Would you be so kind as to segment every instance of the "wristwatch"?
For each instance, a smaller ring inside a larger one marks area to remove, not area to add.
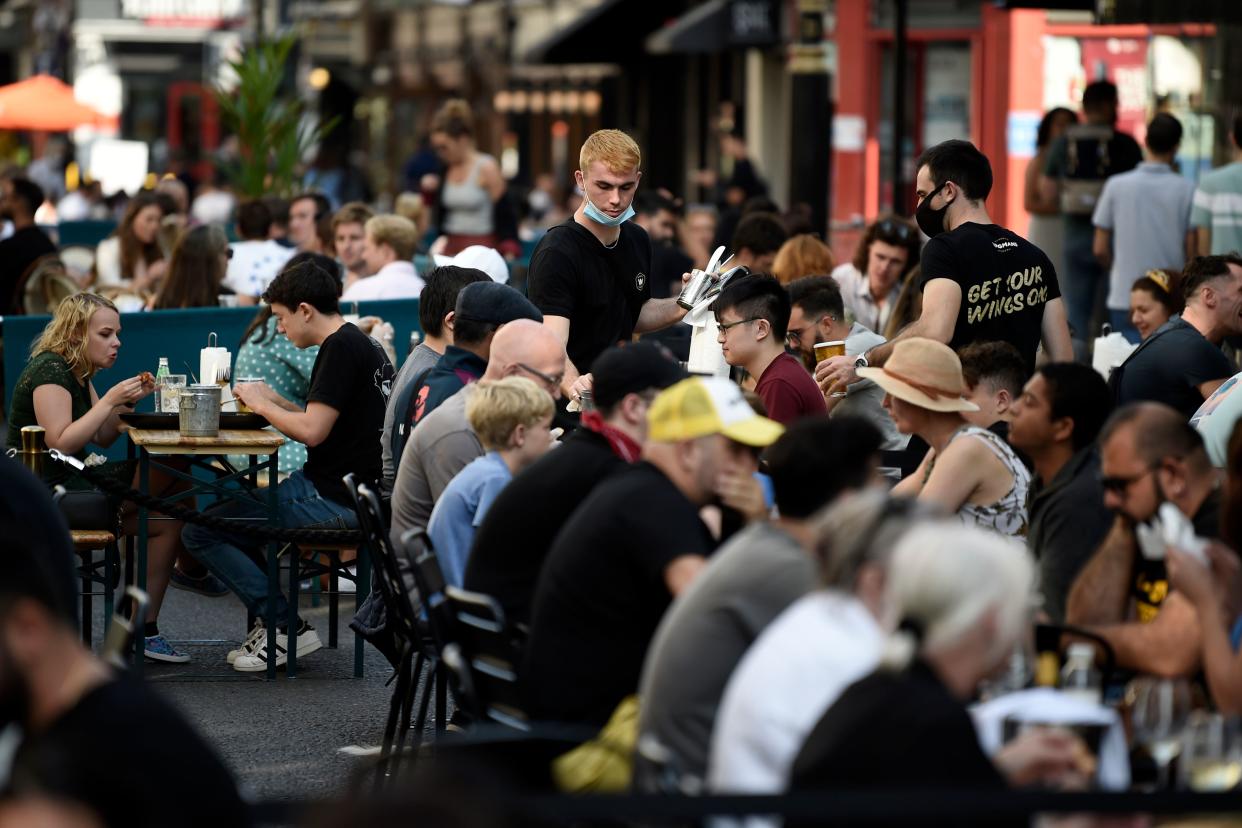
[[[865,352],[858,355],[855,360],[854,367],[856,371],[861,368],[868,367],[869,364]]]

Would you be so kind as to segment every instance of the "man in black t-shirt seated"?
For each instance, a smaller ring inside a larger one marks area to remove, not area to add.
[[[673,298],[655,299],[651,298],[652,246],[645,229],[630,220],[635,213],[632,203],[640,179],[641,151],[632,138],[618,130],[599,130],[588,137],[580,151],[580,168],[575,171],[576,183],[585,195],[580,206],[568,220],[549,229],[532,254],[528,279],[528,296],[544,315],[544,324],[557,333],[566,345],[568,360],[561,387],[567,399],[577,399],[580,391],[591,389],[591,374],[581,375],[606,348],[631,339],[632,334],[659,330],[680,321],[686,313]]]
[[[595,410],[582,413],[581,424],[562,444],[512,480],[492,504],[474,538],[465,573],[464,588],[497,598],[510,622],[527,626],[539,572],[557,534],[576,508],[602,480],[640,458],[647,429],[646,415],[657,392],[684,378],[685,374],[663,347],[650,343],[638,343],[606,350],[590,367],[595,381],[593,396]]]
[[[1206,399],[1237,370],[1220,348],[1225,337],[1242,333],[1242,258],[1237,254],[1197,257],[1187,264],[1183,276],[1185,307],[1181,315],[1169,320],[1146,339],[1111,376],[1110,385],[1115,391],[1117,404],[1147,400],[1162,402],[1175,408],[1188,420]]]
[[[916,184],[918,226],[931,240],[923,247],[919,283],[923,296],[921,316],[888,341],[859,356],[834,357],[817,365],[816,378],[826,390],[831,384],[857,382],[856,367],[884,365],[897,341],[918,336],[942,342],[955,349],[977,341],[1008,341],[1021,353],[1028,372],[1034,371],[1037,350],[1042,342],[1048,361],[1073,361],[1073,352],[1055,268],[1043,251],[1011,231],[992,223],[984,204],[994,182],[989,161],[970,141],[949,140],[928,149],[919,157]]]
[[[287,436],[307,445],[307,461],[302,471],[295,471],[277,487],[282,527],[356,528],[358,519],[342,477],[354,473],[359,482],[375,486],[382,472],[380,437],[394,370],[380,345],[339,315],[337,281],[313,262],[283,270],[263,294],[278,321],[278,329],[299,349],[319,345],[305,410],[283,398],[263,382],[239,384],[233,388],[233,395]],[[252,559],[264,545],[261,539],[188,523],[181,534],[186,548],[239,596],[258,620],[243,645],[227,655],[235,670],[248,673],[267,670],[268,640],[262,617],[267,611],[268,583],[267,573]],[[232,500],[210,510],[211,515],[224,518],[259,518],[267,516],[266,499],[255,501]],[[294,634],[299,658],[323,646],[315,630],[300,618]],[[276,666],[286,663],[289,631],[282,626],[276,638]],[[277,593],[277,618],[286,619],[289,610],[285,597]]]
[[[108,827],[152,828],[174,824],[191,828],[250,825],[249,814],[227,769],[183,717],[145,684],[118,679],[107,665],[83,646],[78,635],[76,562],[65,523],[43,484],[16,462],[0,457],[0,536],[4,537],[4,573],[0,580],[0,732],[17,725],[23,733],[3,795],[20,801],[47,800],[84,807]]]
[[[1196,536],[1215,540],[1220,534],[1221,495],[1216,472],[1209,461],[1200,434],[1169,406],[1151,402],[1127,405],[1114,413],[1100,433],[1100,468],[1105,504],[1115,515],[1112,526],[1099,548],[1075,580],[1069,594],[1066,610],[1067,623],[1091,628],[1112,644],[1118,667],[1162,676],[1190,676],[1200,667],[1201,631],[1193,605],[1176,590],[1170,593],[1164,559],[1149,560],[1138,547],[1135,525],[1150,520],[1163,502],[1171,502],[1193,525]]]
[[[673,599],[691,585],[716,543],[699,516],[699,509],[717,500],[718,479],[736,466],[751,464],[751,448],[768,446],[782,434],[782,426],[754,413],[735,384],[720,378],[695,378],[681,381],[657,395],[648,414],[648,434],[642,461],[599,484],[558,534],[539,577],[519,681],[532,719],[602,727],[620,702],[637,691],[644,657],[657,625]]]
[[[0,186],[0,217],[12,221],[15,233],[0,242],[0,315],[19,314],[24,312],[22,298],[18,293],[23,289],[22,278],[39,258],[57,253],[56,246],[35,223],[34,216],[44,199],[44,193],[38,185],[28,179],[19,177],[6,180]]]

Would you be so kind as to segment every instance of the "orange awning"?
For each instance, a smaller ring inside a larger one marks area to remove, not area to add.
[[[117,117],[105,115],[75,99],[72,88],[57,78],[47,75],[38,75],[19,82],[0,87],[0,129],[57,132],[68,131],[81,126],[94,126],[102,128],[116,128]]]

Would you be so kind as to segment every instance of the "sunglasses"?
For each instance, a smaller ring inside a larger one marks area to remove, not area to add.
[[[1102,488],[1107,492],[1111,492],[1119,496],[1125,496],[1131,486],[1143,478],[1155,471],[1157,467],[1153,467],[1136,475],[1128,477],[1100,475],[1099,480]]]
[[[915,237],[916,231],[910,225],[890,219],[885,219],[878,224],[878,234],[884,236],[891,238],[897,238],[900,242],[904,243],[908,242]]]

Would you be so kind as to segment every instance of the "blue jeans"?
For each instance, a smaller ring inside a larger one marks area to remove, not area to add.
[[[1131,315],[1129,310],[1118,310],[1109,308],[1109,323],[1113,331],[1124,334],[1126,339],[1133,344],[1137,344],[1141,341],[1141,337],[1138,331],[1131,323]]]
[[[1064,291],[1063,297],[1073,338],[1087,343],[1093,338],[1092,323],[1102,283],[1106,275],[1092,252],[1091,246],[1092,238],[1089,232],[1085,234],[1081,228],[1071,227],[1067,219],[1064,254],[1067,273],[1061,281]]]
[[[182,531],[182,540],[187,550],[238,596],[252,613],[263,617],[267,610],[268,580],[266,571],[255,563],[247,552],[261,552],[266,543],[258,538],[186,522]],[[278,507],[282,527],[339,529],[358,528],[355,510],[320,496],[311,482],[299,471],[294,471],[277,489]],[[249,500],[229,500],[207,510],[207,514],[222,518],[267,518],[268,512],[266,492],[260,492],[261,502]],[[288,603],[282,592],[277,594],[277,618],[285,618],[288,612]]]

